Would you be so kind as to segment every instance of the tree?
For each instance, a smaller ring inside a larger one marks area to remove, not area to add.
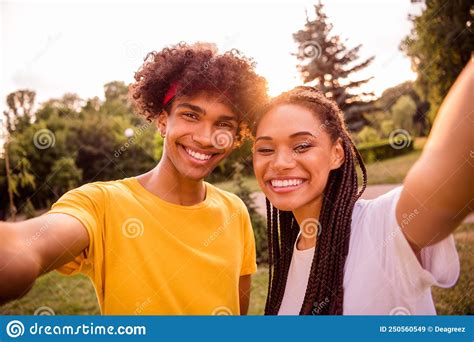
[[[105,97],[106,101],[113,101],[118,100],[124,103],[128,103],[128,88],[123,81],[113,81],[104,85],[104,89]]]
[[[22,90],[18,90],[7,95],[6,101],[8,109],[4,113],[6,124],[7,131],[10,133],[16,130],[20,131],[27,127],[32,123],[33,119],[33,111],[36,94],[34,91],[26,89]]]
[[[393,106],[391,110],[393,119],[393,122],[396,129],[400,128],[406,130],[412,134],[414,133],[414,121],[413,119],[416,112],[416,105],[409,95],[402,95]]]
[[[71,189],[77,187],[82,179],[82,170],[78,169],[73,158],[69,157],[62,157],[53,164],[51,171],[53,176],[52,181],[54,193],[59,196]]]
[[[248,210],[251,221],[256,243],[257,262],[268,262],[268,246],[266,230],[266,224],[263,217],[257,212],[254,202],[252,198],[250,189],[245,185],[242,173],[244,169],[244,165],[238,161],[233,164],[234,173],[232,178],[237,190],[235,193],[244,203]]]
[[[472,1],[466,0],[447,1],[443,0],[426,0],[426,6],[420,16],[409,16],[413,24],[411,32],[401,43],[400,48],[411,60],[413,69],[418,73],[416,84],[420,94],[429,101],[430,105],[429,117],[433,120],[443,99],[459,74],[469,60],[474,49],[473,28],[473,16]]]
[[[429,103],[420,96],[417,89],[412,81],[407,81],[398,85],[385,89],[380,98],[376,101],[376,105],[381,108],[384,112],[389,114],[381,120],[389,119],[389,115],[391,118],[391,110],[399,98],[405,95],[407,95],[413,100],[416,105],[416,109],[413,118],[414,132],[419,136],[425,135],[429,129],[429,123],[426,116],[429,109]]]
[[[304,82],[315,86],[327,96],[335,100],[344,112],[347,124],[351,130],[358,130],[367,122],[363,116],[363,112],[369,112],[375,109],[372,101],[367,99],[375,95],[371,92],[361,92],[357,94],[351,90],[356,89],[370,80],[371,78],[353,81],[351,76],[366,67],[373,61],[374,57],[358,62],[361,45],[348,49],[344,43],[338,35],[330,35],[333,26],[328,21],[323,9],[323,5],[321,2],[314,6],[316,17],[311,21],[307,15],[305,27],[294,34],[293,38],[299,46],[299,52],[297,56],[301,63],[298,67]]]
[[[363,143],[370,143],[378,141],[380,139],[378,134],[376,130],[373,128],[369,126],[365,126],[359,133],[358,131],[357,138],[358,142]]]

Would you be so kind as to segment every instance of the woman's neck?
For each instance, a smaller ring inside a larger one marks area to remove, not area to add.
[[[205,200],[206,196],[206,188],[202,179],[196,181],[185,177],[179,173],[169,161],[167,163],[164,157],[155,168],[144,174],[137,177],[138,181],[150,192],[167,202],[179,205],[188,206],[197,204]]]

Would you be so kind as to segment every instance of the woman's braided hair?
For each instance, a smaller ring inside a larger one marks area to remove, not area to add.
[[[331,171],[325,188],[319,220],[321,231],[318,236],[307,287],[302,307],[300,311],[300,315],[341,315],[343,311],[343,289],[344,267],[348,252],[351,229],[352,212],[356,201],[365,189],[367,179],[365,166],[348,132],[343,118],[343,114],[335,102],[327,98],[316,89],[311,87],[301,86],[282,94],[271,101],[262,112],[263,115],[275,106],[283,104],[296,104],[311,110],[322,122],[321,128],[329,134],[333,143],[340,139],[344,152],[344,162],[339,168]],[[294,247],[299,231],[299,226],[292,212],[279,210],[271,205],[267,198],[267,216],[269,255],[269,283],[265,314],[270,315],[278,314],[285,290],[286,283]],[[361,191],[358,192],[358,179],[356,169],[356,163],[361,167],[363,179]],[[258,124],[258,120],[254,128],[254,133]]]

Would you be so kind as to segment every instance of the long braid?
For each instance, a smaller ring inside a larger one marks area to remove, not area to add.
[[[269,201],[266,197],[267,222],[267,230],[268,252],[268,263],[269,273],[267,297],[268,298],[272,297],[271,286],[273,283],[273,263],[274,265],[273,256],[273,245],[271,242],[273,241],[272,232],[272,209]],[[269,311],[268,310],[268,306],[269,302],[267,299],[265,307],[265,312]]]
[[[293,90],[282,95],[272,102],[270,106],[287,103],[296,103],[307,107],[317,114],[326,127],[333,140],[340,139],[344,152],[345,159],[341,167],[330,172],[323,194],[319,220],[322,229],[317,238],[317,245],[314,253],[308,282],[300,314],[306,315],[310,314],[339,315],[343,314],[344,294],[343,284],[344,278],[344,268],[349,249],[353,208],[356,201],[361,195],[365,189],[367,181],[366,170],[361,157],[347,131],[342,117],[342,113],[334,102],[325,98],[321,93],[310,87],[298,87]],[[300,228],[291,212],[281,212],[270,204],[267,198],[267,214],[269,249],[269,290],[265,310],[265,314],[273,315],[278,313],[283,298],[295,242]],[[358,193],[358,179],[356,169],[357,163],[362,171],[362,187]]]

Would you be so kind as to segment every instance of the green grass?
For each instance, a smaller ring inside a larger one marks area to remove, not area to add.
[[[387,184],[396,184],[401,183],[410,169],[417,160],[421,154],[421,151],[417,150],[408,154],[401,156],[376,162],[366,165],[368,181],[367,180],[368,185]],[[359,178],[361,179],[361,173],[358,169]]]
[[[0,307],[0,315],[32,315],[38,309],[44,306],[51,308],[57,315],[95,315],[100,314],[99,308],[94,289],[91,282],[86,276],[80,275],[69,277],[61,275],[56,272],[52,272],[43,276],[38,279],[30,292],[24,297],[20,299],[6,304]]]
[[[46,306],[54,310],[57,315],[71,315],[100,314],[94,291],[90,281],[84,276],[65,277],[55,272],[53,272],[38,279],[32,290],[23,298],[0,307],[0,315],[32,315],[39,307]],[[439,315],[461,315],[474,314],[474,256],[473,252],[474,238],[474,224],[464,224],[454,233],[461,264],[461,274],[458,282],[453,288],[447,289],[433,288],[433,295],[437,310]],[[266,265],[259,265],[259,270],[252,278],[252,291],[249,315],[263,315],[268,285],[268,269]]]
[[[460,277],[456,285],[449,289],[433,288],[433,295],[437,310],[438,315],[474,315],[474,228],[474,224],[463,224],[454,234],[457,248],[460,259],[461,269]]]

